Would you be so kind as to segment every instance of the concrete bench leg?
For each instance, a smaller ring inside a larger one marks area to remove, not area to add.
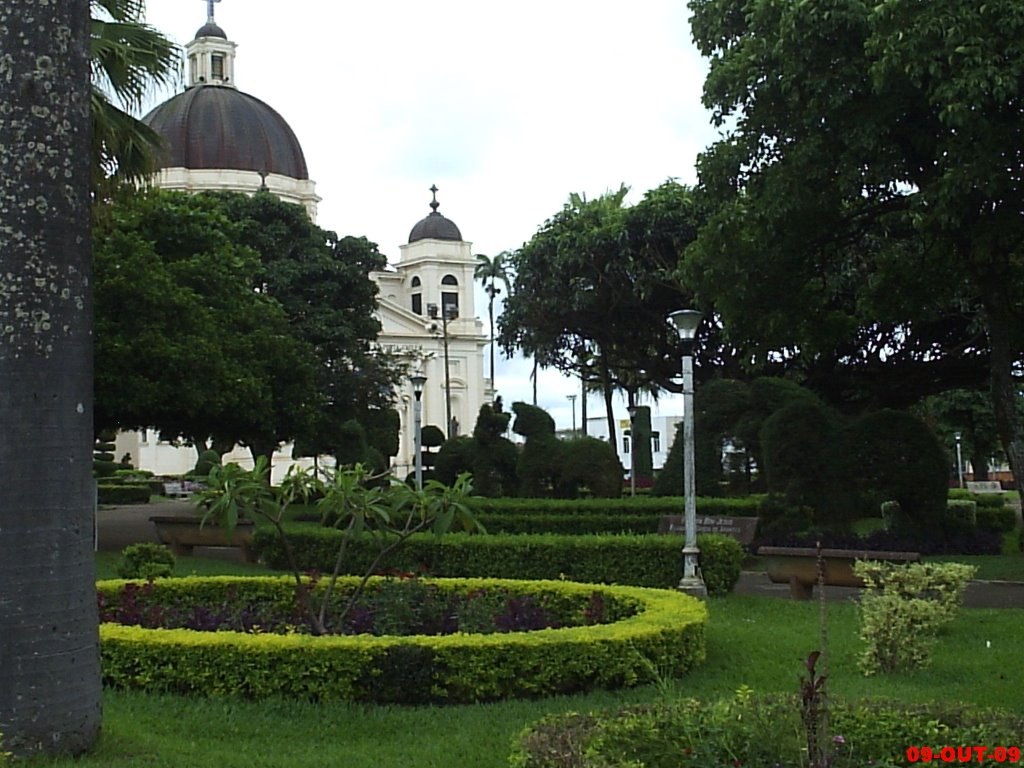
[[[790,591],[793,599],[805,601],[811,599],[813,594],[814,584],[804,582],[795,576],[791,576],[789,580]]]

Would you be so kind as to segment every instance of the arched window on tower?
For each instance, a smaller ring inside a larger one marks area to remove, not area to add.
[[[412,312],[418,315],[423,315],[423,308],[421,288],[421,281],[418,276],[414,276],[411,281],[411,287],[415,290],[411,295],[411,306]]]
[[[441,304],[445,313],[455,317],[459,315],[459,306],[458,279],[453,275],[445,275],[442,280]]]

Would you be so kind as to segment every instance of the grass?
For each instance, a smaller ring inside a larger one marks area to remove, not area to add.
[[[394,768],[497,768],[506,766],[512,740],[527,725],[547,713],[608,708],[670,696],[689,696],[706,699],[728,696],[743,684],[759,692],[795,692],[805,655],[818,646],[818,603],[734,595],[709,601],[708,660],[687,677],[637,689],[535,700],[448,707],[377,707],[338,703],[322,704],[277,700],[265,701],[211,700],[107,690],[104,699],[104,732],[96,751],[80,759],[33,760],[24,765],[91,768],[164,767],[217,768],[252,767],[311,768],[320,766]],[[855,697],[873,695],[917,702],[957,700],[1024,711],[1024,691],[1017,676],[1019,636],[1024,610],[965,609],[941,636],[930,669],[864,679],[855,669],[858,650],[856,607],[850,603],[830,603],[828,609],[830,691],[834,694]]]
[[[226,552],[225,559],[213,557],[181,556],[177,558],[174,572],[174,576],[198,575],[202,576],[215,575],[265,575],[275,572],[263,565],[247,563],[237,560],[237,551],[232,549]],[[97,580],[119,578],[116,569],[121,557],[119,552],[97,552],[96,557]]]

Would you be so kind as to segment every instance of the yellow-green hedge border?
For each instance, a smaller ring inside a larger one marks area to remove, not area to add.
[[[522,581],[495,579],[432,579],[441,589],[508,589],[518,593],[553,592],[586,600],[597,590],[612,600],[634,602],[640,607],[634,616],[609,624],[504,634],[389,637],[284,635],[149,629],[106,623],[100,627],[103,680],[110,686],[143,690],[256,698],[279,696],[318,700],[344,700],[407,703],[438,702],[459,703],[517,697],[530,697],[592,689],[630,686],[684,673],[704,659],[707,610],[701,601],[667,590],[548,581]],[[253,587],[253,577],[191,577],[164,581],[174,592],[190,586],[208,590],[212,583]],[[100,591],[112,596],[125,582],[108,580],[97,585]],[[254,577],[274,585],[288,580],[275,577]]]

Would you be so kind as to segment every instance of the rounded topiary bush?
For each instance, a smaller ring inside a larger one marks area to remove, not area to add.
[[[273,634],[265,632],[197,631],[186,629],[149,629],[106,622],[101,625],[102,670],[105,684],[117,687],[193,694],[407,703],[434,702],[459,703],[630,686],[684,673],[705,658],[704,630],[708,612],[702,602],[672,591],[556,582],[527,582],[491,579],[437,580],[426,582],[447,589],[465,591],[500,588],[545,601],[593,605],[595,593],[623,618],[611,623],[512,633],[397,636]],[[236,599],[271,599],[287,605],[294,595],[294,583],[286,578],[193,577],[155,582],[147,587],[163,605],[199,593],[216,598],[231,589]],[[107,611],[130,591],[123,581],[98,583],[101,602]],[[342,579],[343,590],[357,580]]]
[[[121,558],[116,567],[117,575],[124,579],[147,579],[172,576],[176,560],[174,555],[165,545],[153,543],[138,543],[126,547],[121,553]]]
[[[193,471],[194,475],[200,477],[207,477],[213,467],[221,465],[221,456],[217,451],[211,450],[203,450],[199,456]]]
[[[591,437],[584,437],[562,442],[561,449],[561,463],[558,479],[558,495],[564,498],[576,498],[584,487],[594,496],[598,498],[618,498],[622,493],[622,485],[623,469],[614,448],[607,442]]]
[[[946,514],[948,475],[946,452],[934,434],[924,422],[908,412],[892,410],[881,410],[862,417],[848,429],[845,442],[848,448],[849,466],[860,482],[860,490],[868,509],[877,510],[884,501],[897,501],[901,512],[898,522],[908,533],[923,532],[941,533]]]

